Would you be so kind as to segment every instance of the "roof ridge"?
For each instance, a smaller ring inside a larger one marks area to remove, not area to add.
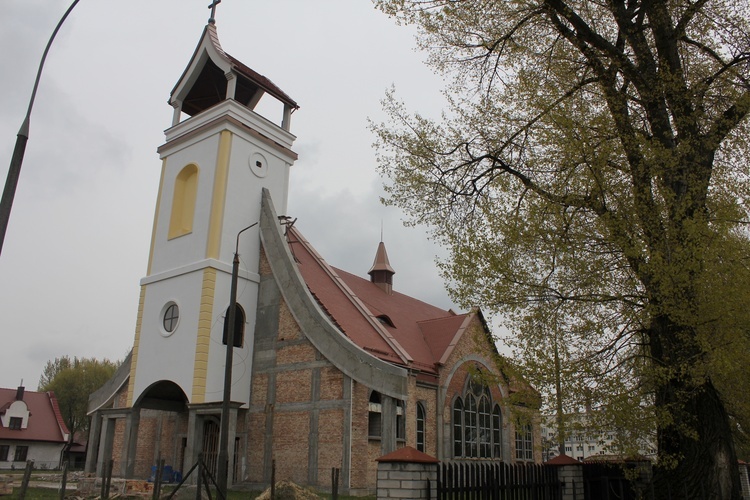
[[[398,296],[418,303],[423,304],[437,310],[443,311],[447,314],[446,318],[456,315],[455,313],[451,313],[451,310],[446,310],[441,307],[437,306],[426,301],[399,291],[393,289],[391,293],[392,296]],[[358,275],[335,266],[329,266],[333,269],[338,273],[344,273],[353,277],[366,283],[371,283],[368,279]]]
[[[467,313],[456,314],[435,318],[431,318],[423,320],[418,320],[417,323],[420,324],[432,322],[443,321],[450,319],[454,319],[459,318],[462,316],[467,316],[471,314],[470,312],[465,312]]]
[[[376,332],[382,337],[404,364],[410,364],[413,360],[409,353],[400,344],[381,324],[375,317],[366,305],[343,280],[338,274],[336,269],[329,265],[323,258],[301,234],[297,229],[293,227],[288,230],[295,235],[299,243],[303,245],[313,258],[321,267],[327,275],[331,278],[333,282],[345,295],[350,301],[363,315]]]

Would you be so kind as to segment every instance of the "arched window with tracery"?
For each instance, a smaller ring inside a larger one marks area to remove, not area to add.
[[[492,398],[488,385],[472,379],[467,386],[462,397],[458,397],[454,400],[452,413],[453,417],[453,458],[502,458],[502,418],[499,404],[493,404]]]
[[[421,402],[417,402],[416,423],[416,447],[418,451],[425,452],[425,444],[426,422],[426,412],[424,406]]]

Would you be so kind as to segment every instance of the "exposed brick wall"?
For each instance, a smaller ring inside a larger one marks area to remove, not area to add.
[[[127,407],[128,393],[128,388],[127,386],[123,388],[122,388],[116,397],[116,402],[115,407],[121,408],[123,407]]]
[[[279,315],[279,323],[278,340],[282,341],[287,340],[294,340],[299,339],[302,337],[300,328],[287,306],[285,301],[282,300]]]
[[[267,256],[263,247],[261,246],[260,252],[259,267],[259,274],[262,276],[268,276],[272,274],[272,271]]]
[[[261,368],[266,373],[255,370],[252,384],[251,399],[252,412],[248,413],[247,422],[249,446],[247,455],[249,482],[265,483],[264,471],[268,468],[263,463],[264,458],[272,455],[275,461],[277,480],[287,479],[307,485],[310,475],[308,469],[310,462],[311,439],[317,438],[317,456],[311,458],[316,468],[312,475],[318,477],[317,486],[330,488],[330,476],[332,467],[341,468],[343,464],[343,447],[345,431],[344,375],[332,366],[320,366],[321,354],[306,340],[282,299],[279,309],[279,330],[275,337],[275,355],[273,365]],[[312,399],[315,393],[319,396],[319,401],[340,402],[341,408],[327,408],[318,410],[317,429],[311,429],[311,409],[319,403]],[[271,450],[265,450],[268,431],[266,418],[267,412],[272,412]],[[273,397],[269,404],[269,382],[273,376]]]
[[[369,389],[364,385],[354,382],[352,394],[352,433],[351,440],[352,446],[351,469],[351,487],[354,489],[368,488],[368,466],[370,445],[367,438],[368,424],[368,411]],[[380,442],[376,440],[378,452],[379,455]]]
[[[267,374],[259,373],[254,373],[251,388],[251,405],[256,406],[264,406],[267,401],[268,381],[269,379]]]
[[[342,456],[344,433],[344,411],[340,409],[333,409],[319,411],[318,438],[318,470],[319,486],[326,487],[331,487],[331,468],[341,468],[343,464],[343,456]],[[339,485],[341,488],[341,479]]]
[[[121,470],[121,463],[123,445],[123,441],[125,422],[123,419],[118,419],[115,424],[115,431],[112,449],[113,469],[113,475],[119,475],[119,471]]]
[[[424,405],[426,417],[425,428],[425,453],[433,457],[437,457],[438,436],[437,425],[437,389],[419,386],[417,385],[414,392],[416,401],[420,402]],[[416,448],[416,405],[414,405],[413,416],[415,432],[413,441],[408,441],[410,445]]]
[[[377,477],[377,464],[376,459],[383,456],[380,440],[369,440],[366,449],[366,453],[362,453],[366,459],[364,466],[366,475],[364,484],[359,485],[360,488],[371,490],[376,485]],[[360,453],[360,450],[354,449],[352,453]]]
[[[277,365],[282,365],[314,361],[316,358],[316,351],[313,346],[308,343],[303,344],[288,345],[278,348],[276,354],[276,359]]]
[[[135,478],[146,479],[150,476],[151,465],[155,465],[155,454],[158,424],[157,419],[152,412],[143,409],[140,421],[138,440],[137,444],[138,450],[136,457],[134,472]]]
[[[320,369],[320,400],[339,400],[343,398],[343,392],[344,376],[339,370],[333,367],[328,367]]]
[[[276,404],[291,403],[309,402],[311,398],[311,376],[312,370],[301,370],[281,372],[276,375]]]
[[[263,413],[249,413],[247,418],[248,430],[248,444],[247,454],[248,474],[248,481],[259,483],[263,482],[263,460],[265,449],[265,427],[266,415]]]
[[[308,476],[308,458],[307,453],[309,441],[310,421],[308,412],[287,412],[274,414],[274,421],[273,440],[274,444],[273,453],[276,465],[276,481],[289,480],[299,484],[306,484]]]

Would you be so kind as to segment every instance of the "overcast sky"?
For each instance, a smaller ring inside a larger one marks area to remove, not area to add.
[[[156,152],[171,121],[172,109],[167,103],[169,93],[189,61],[208,18],[207,0],[81,0],[62,28],[48,57],[31,120],[30,138],[0,263],[0,387],[14,387],[21,382],[35,391],[44,362],[62,355],[122,359],[132,346],[140,281],[145,274],[161,164]],[[217,7],[217,29],[224,50],[269,78],[301,105],[291,121],[299,159],[292,168],[289,215],[298,218],[297,226],[329,263],[365,278],[373,260],[382,225],[397,290],[445,308],[452,307],[433,263],[440,250],[428,241],[424,229],[403,228],[399,211],[379,204],[382,181],[378,176],[367,119],[382,121],[381,100],[392,85],[412,110],[437,118],[442,108],[441,79],[422,63],[426,55],[415,50],[414,30],[399,26],[364,0],[226,0]],[[23,118],[44,45],[71,0],[3,0],[0,21],[0,174],[4,183],[17,132]]]

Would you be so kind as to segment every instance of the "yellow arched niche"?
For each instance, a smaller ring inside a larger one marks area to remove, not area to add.
[[[192,232],[197,192],[198,174],[198,167],[194,164],[189,164],[182,169],[175,179],[174,192],[173,196],[169,230],[168,237],[170,239]]]

